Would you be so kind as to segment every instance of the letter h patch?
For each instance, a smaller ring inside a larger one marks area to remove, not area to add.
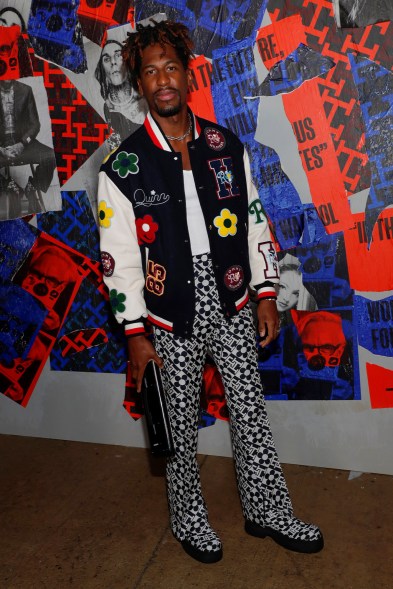
[[[234,176],[232,158],[228,156],[228,157],[219,158],[208,161],[209,167],[214,174],[216,185],[216,192],[218,199],[222,199],[239,196],[240,192]]]

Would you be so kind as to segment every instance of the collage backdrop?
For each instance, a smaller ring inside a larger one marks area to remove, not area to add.
[[[122,304],[121,295],[107,292],[103,282],[98,239],[96,189],[100,162],[143,122],[147,106],[132,89],[121,55],[121,44],[137,22],[169,18],[188,25],[196,48],[188,103],[196,114],[232,129],[246,145],[259,196],[248,209],[257,219],[265,211],[277,246],[281,276],[277,301],[281,324],[280,337],[266,349],[258,348],[261,385],[268,400],[360,400],[359,353],[361,347],[374,355],[375,361],[366,365],[371,409],[393,407],[393,371],[378,365],[378,357],[393,357],[393,158],[391,140],[393,81],[393,26],[389,6],[379,15],[366,3],[331,0],[70,0],[0,0],[0,392],[25,408],[48,359],[52,371],[125,373],[125,410],[136,420],[144,413],[128,370],[124,336],[114,316]],[[222,383],[213,361],[207,356],[201,398],[201,428],[228,417]],[[9,109],[14,108],[15,124],[10,124]]]

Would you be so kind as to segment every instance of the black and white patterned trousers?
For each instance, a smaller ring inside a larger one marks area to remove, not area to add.
[[[155,328],[155,348],[164,361],[162,375],[167,397],[176,453],[167,463],[167,488],[172,530],[179,540],[200,533],[207,521],[207,511],[201,490],[199,468],[196,457],[201,384],[207,350],[214,358],[223,380],[230,417],[230,425],[239,491],[244,517],[258,524],[264,524],[264,514],[273,509],[291,516],[293,512],[286,484],[277,455],[266,410],[257,363],[254,328],[251,309],[247,305],[234,317],[226,319],[221,309],[210,257],[207,253],[193,257],[194,265],[196,296],[196,313],[193,326],[193,336],[189,339],[181,338],[160,328]]]

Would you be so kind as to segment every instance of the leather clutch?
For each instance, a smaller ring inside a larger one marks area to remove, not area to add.
[[[143,378],[141,391],[151,452],[153,455],[162,456],[174,456],[174,449],[170,423],[166,403],[165,394],[162,383],[160,369],[154,361],[150,360],[146,366]]]

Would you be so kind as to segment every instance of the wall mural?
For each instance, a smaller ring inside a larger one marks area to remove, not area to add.
[[[143,122],[147,107],[131,88],[120,52],[121,44],[136,23],[150,18],[178,20],[189,26],[196,47],[188,102],[195,113],[232,129],[246,145],[259,198],[249,206],[251,216],[266,212],[276,244],[281,274],[277,298],[282,327],[278,340],[259,352],[259,368],[267,400],[361,400],[359,372],[359,346],[374,355],[375,361],[365,363],[372,409],[393,407],[393,371],[378,365],[378,356],[393,357],[393,220],[393,158],[391,139],[393,83],[393,29],[391,9],[379,14],[370,5],[333,0],[71,0],[0,0],[0,392],[25,408],[48,358],[53,371],[125,373],[124,409],[137,420],[144,412],[128,370],[123,331],[115,321],[103,281],[98,242],[96,190],[98,168],[106,155]],[[201,395],[200,427],[212,425],[216,419],[228,420],[222,382],[213,361],[207,357]],[[10,123],[13,108],[15,124]]]

